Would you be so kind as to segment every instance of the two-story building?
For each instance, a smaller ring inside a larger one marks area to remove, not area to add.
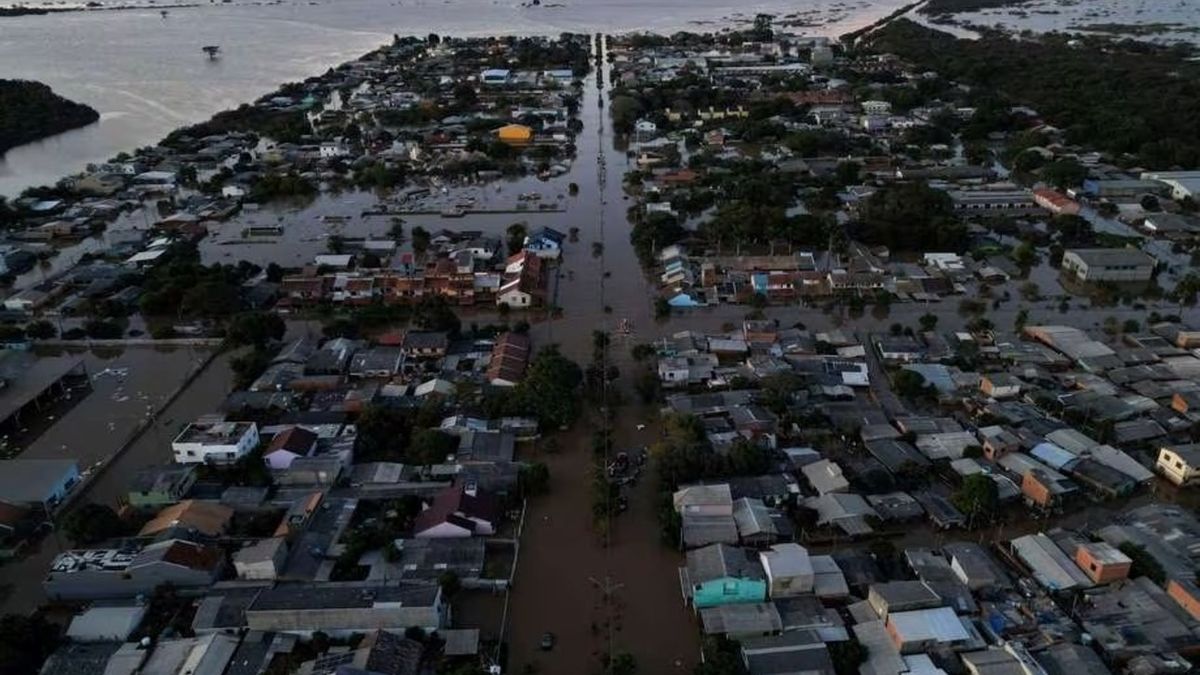
[[[259,442],[258,426],[252,422],[237,422],[203,418],[187,425],[171,444],[175,462],[182,464],[231,464],[255,449]]]

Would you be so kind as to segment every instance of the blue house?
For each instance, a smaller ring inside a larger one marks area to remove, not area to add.
[[[694,308],[704,306],[690,295],[682,292],[666,300],[668,305],[674,308]]]
[[[562,245],[566,238],[563,233],[548,227],[543,227],[529,234],[525,239],[524,248],[531,253],[541,258],[555,259],[560,257]]]
[[[757,552],[724,544],[714,544],[687,553],[687,566],[680,569],[681,584],[685,596],[696,609],[732,604],[765,602],[767,587],[765,575]]]
[[[63,500],[69,491],[81,478],[77,461],[72,459],[19,459],[0,461],[0,502],[31,508],[51,508]]]

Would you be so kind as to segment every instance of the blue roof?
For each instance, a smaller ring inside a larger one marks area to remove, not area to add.
[[[1060,469],[1070,462],[1074,460],[1076,456],[1062,448],[1052,443],[1044,442],[1035,446],[1030,452],[1031,455],[1054,469]]]
[[[686,293],[679,293],[679,294],[669,299],[668,304],[673,307],[697,307],[702,306],[696,300]]]
[[[753,273],[751,276],[752,285],[755,291],[764,292],[767,290],[769,277],[767,273]]]
[[[560,244],[565,240],[566,236],[561,232],[549,227],[541,227],[530,236],[533,238],[541,238],[548,239]]]

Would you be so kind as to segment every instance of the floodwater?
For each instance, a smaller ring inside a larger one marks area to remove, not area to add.
[[[732,6],[724,0],[567,0],[530,6],[512,0],[289,0],[275,3],[207,3],[170,9],[165,17],[150,3],[123,11],[92,11],[0,18],[0,77],[39,80],[68,98],[91,105],[102,114],[99,123],[10,151],[0,162],[0,195],[14,195],[27,186],[47,184],[121,152],[152,144],[179,126],[203,121],[215,113],[255,99],[285,82],[310,77],[376,48],[396,34],[482,35],[695,30],[714,30],[768,11],[795,25],[794,30],[836,35],[866,25],[903,5],[905,0],[814,0],[801,6],[782,0],[764,0]],[[210,61],[200,49],[207,45],[220,45],[222,57]]]
[[[22,458],[78,458],[82,469],[93,468],[99,462],[111,461],[104,472],[83,487],[74,504],[93,502],[115,506],[119,497],[126,493],[131,475],[142,467],[170,462],[170,441],[183,424],[202,414],[213,412],[228,390],[232,379],[228,353],[219,355],[162,414],[152,428],[138,438],[121,456],[112,458],[150,411],[158,408],[208,356],[202,349],[131,347],[120,350],[96,350],[84,356],[94,389],[24,451]],[[21,559],[0,566],[0,614],[32,612],[44,599],[40,582],[52,560],[69,543],[62,537],[51,533]]]
[[[1160,43],[1185,42],[1200,45],[1200,34],[1196,22],[1196,5],[1194,0],[1092,0],[1088,2],[1078,2],[1074,0],[1034,0],[1010,6],[957,14],[953,17],[956,22],[977,26],[994,27],[1016,32],[1028,30],[1039,33],[1055,31],[1119,36]],[[933,27],[967,37],[973,33],[960,33],[951,26],[931,24]]]
[[[593,531],[589,481],[592,462],[590,424],[580,425],[560,441],[561,453],[540,458],[550,466],[551,493],[532,502],[524,533],[511,602],[508,670],[519,673],[532,664],[539,672],[578,673],[600,670],[602,655],[626,652],[636,657],[639,672],[650,674],[688,672],[699,654],[698,629],[680,594],[677,579],[683,556],[662,546],[658,532],[655,481],[645,477],[629,494],[629,509],[615,518],[607,546]],[[580,228],[579,242],[564,252],[564,266],[575,274],[559,276],[558,304],[565,308],[564,317],[538,324],[533,331],[537,343],[561,342],[564,353],[582,364],[591,358],[591,330],[612,330],[618,317],[631,319],[637,325],[650,324],[652,288],[640,271],[628,236],[621,182],[627,160],[606,124],[608,92],[594,73],[586,79],[582,116],[584,131],[577,140],[578,154],[571,179],[579,183],[584,204],[572,206],[566,225]],[[618,449],[649,444],[653,431],[636,429],[636,421],[649,421],[652,411],[623,409],[613,442]],[[611,351],[612,361],[624,370],[631,363],[628,350],[616,343]],[[539,651],[538,644],[544,631],[554,632],[558,643],[552,651]],[[601,256],[591,255],[592,241],[604,244]],[[610,67],[602,66],[602,82],[609,82]],[[616,271],[605,278],[603,270]]]

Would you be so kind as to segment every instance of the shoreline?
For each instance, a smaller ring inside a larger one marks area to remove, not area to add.
[[[8,173],[0,183],[0,193],[13,199],[28,189],[50,185],[84,170],[86,165],[104,163],[116,156],[146,145],[160,145],[164,139],[180,129],[209,121],[219,114],[253,102],[278,91],[280,86],[290,81],[303,81],[358,61],[390,43],[390,35],[380,34],[370,47],[350,58],[343,54],[333,54],[329,60],[318,59],[308,66],[306,75],[299,74],[271,82],[248,95],[227,99],[235,102],[184,123],[126,122],[117,129],[101,129],[85,138],[71,138],[65,134],[58,134],[25,144],[15,160],[11,156],[0,158],[0,174]],[[850,27],[877,24],[881,19],[876,15],[890,10],[887,6],[856,16],[848,16],[827,6],[821,10],[825,17],[816,25],[795,28],[797,32],[836,37]],[[157,7],[126,4],[112,7],[30,8],[39,11],[44,8],[50,13],[71,13],[77,15],[98,11],[163,10],[173,8],[202,11],[202,3],[181,2]],[[160,99],[152,93],[139,92],[142,97],[151,98],[155,104],[146,109],[129,110],[112,107],[127,105],[123,100],[109,101],[81,98],[78,91],[71,91],[78,100],[89,100],[102,116],[112,112],[127,112],[146,117],[155,115],[159,103],[170,106],[175,99],[170,96]],[[560,33],[551,22],[530,31],[528,10],[522,9],[515,14],[519,20],[511,25],[497,25],[488,35],[545,36]],[[695,22],[703,15],[677,29],[700,33],[719,33],[748,23],[753,17],[733,13],[699,26]],[[284,4],[277,2],[251,2],[213,5],[222,8],[285,8]],[[58,90],[68,87],[66,82],[48,81],[44,74],[34,71],[20,74],[30,79],[40,79]],[[473,27],[447,27],[446,33],[462,37],[474,37],[479,31]],[[323,29],[350,30],[326,25],[316,16],[312,25]],[[421,36],[420,26],[410,26],[404,35]],[[589,30],[580,32],[599,32],[616,35],[632,31]],[[68,144],[54,147],[57,138]],[[778,16],[791,16],[779,11]],[[73,82],[75,90],[81,85]]]

